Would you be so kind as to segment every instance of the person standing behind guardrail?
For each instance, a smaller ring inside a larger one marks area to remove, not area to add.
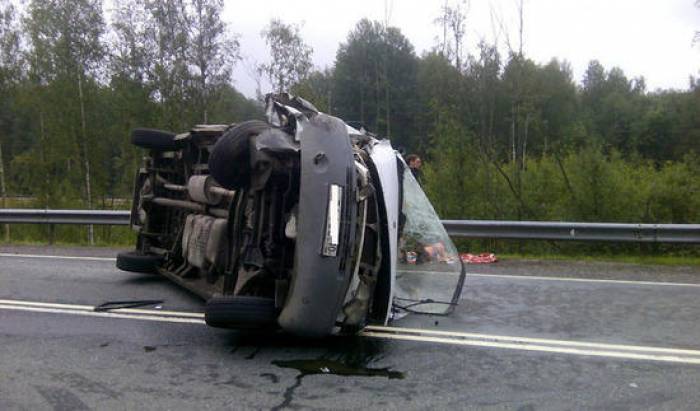
[[[422,186],[422,170],[421,172],[422,160],[418,155],[414,154],[409,154],[405,159],[409,168],[417,182]]]

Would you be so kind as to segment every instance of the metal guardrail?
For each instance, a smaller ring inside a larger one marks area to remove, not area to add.
[[[0,209],[0,223],[21,224],[57,224],[110,225],[128,225],[130,217],[129,211],[91,210],[57,210],[35,209]]]
[[[457,237],[510,239],[595,241],[618,242],[671,243],[700,243],[700,224],[632,224],[610,223],[556,222],[521,221],[465,220],[442,220],[449,235]]]
[[[474,220],[442,220],[449,235],[457,237],[474,238],[545,240],[560,240],[661,243],[689,243],[700,244],[700,224],[629,224],[607,223],[556,222]],[[0,223],[21,224],[84,224],[107,225],[129,225],[129,211],[85,210],[0,209]]]

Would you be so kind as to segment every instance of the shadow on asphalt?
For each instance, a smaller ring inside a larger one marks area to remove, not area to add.
[[[140,275],[135,276],[128,279],[124,280],[124,284],[142,286],[153,284],[169,283],[170,281],[164,277],[156,275]]]

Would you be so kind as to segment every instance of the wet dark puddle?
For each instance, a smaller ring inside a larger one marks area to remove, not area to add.
[[[308,360],[280,360],[272,361],[272,364],[282,368],[289,368],[298,370],[301,376],[324,374],[346,376],[385,377],[391,379],[405,379],[404,373],[397,371],[393,371],[389,368],[374,368],[359,366],[349,365],[337,360],[323,359],[312,359]]]
[[[302,384],[304,377],[311,375],[334,375],[348,377],[383,377],[389,379],[405,379],[405,373],[388,368],[375,368],[368,365],[378,362],[384,358],[385,352],[384,342],[377,340],[369,340],[355,336],[353,337],[336,337],[318,340],[280,339],[271,341],[267,339],[263,345],[267,348],[282,348],[288,352],[304,353],[307,359],[274,360],[270,363],[278,367],[297,370],[299,374],[294,378],[294,383],[284,389],[283,396],[283,402],[271,409],[274,411],[290,407],[294,399],[295,392]],[[275,374],[268,373],[259,375],[264,378],[268,378],[275,384],[279,382],[279,378]],[[321,356],[309,359],[309,351],[322,351]],[[237,352],[237,347],[233,348],[232,352]],[[259,346],[253,352],[259,351]]]
[[[380,377],[391,379],[405,379],[404,372],[393,370],[389,367],[381,368],[376,368],[368,366],[383,358],[384,349],[381,342],[364,340],[356,337],[326,339],[323,343],[326,352],[319,357],[310,359],[276,360],[271,363],[282,368],[296,369],[300,373],[299,377],[310,375],[319,375],[323,374],[345,376]]]

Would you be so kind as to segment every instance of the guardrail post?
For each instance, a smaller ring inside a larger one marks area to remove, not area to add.
[[[55,225],[53,224],[49,224],[49,245],[53,245],[55,240]]]
[[[7,209],[7,194],[5,180],[4,163],[2,149],[2,145],[0,145],[0,195],[2,198],[2,207]],[[10,229],[9,224],[4,224],[4,241],[9,243],[10,239]]]

